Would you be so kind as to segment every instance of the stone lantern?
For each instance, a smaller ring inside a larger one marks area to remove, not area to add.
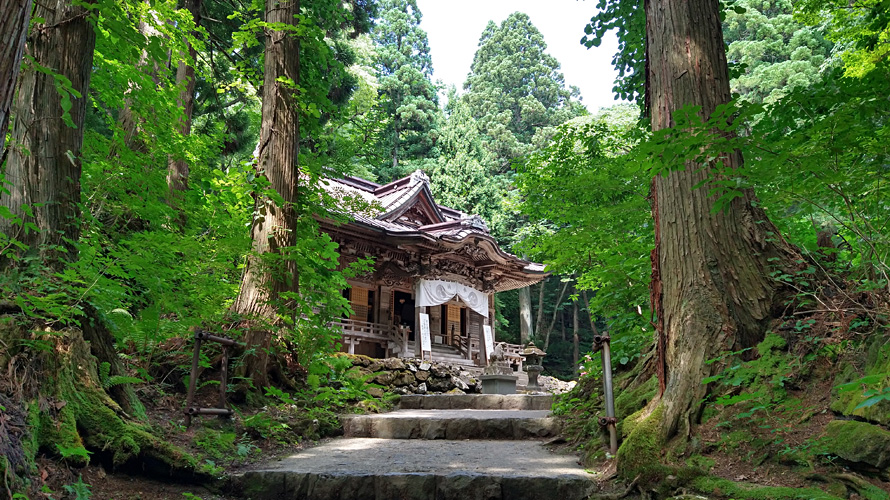
[[[537,391],[541,389],[538,383],[538,377],[543,370],[542,358],[547,354],[537,347],[533,342],[529,342],[520,354],[525,357],[525,363],[523,369],[528,373],[528,380],[527,389],[531,391]]]

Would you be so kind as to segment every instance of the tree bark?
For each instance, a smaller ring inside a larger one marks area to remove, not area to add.
[[[12,104],[18,79],[31,11],[31,0],[9,0],[0,10],[0,165],[2,165],[4,156],[6,137]]]
[[[657,321],[662,394],[660,398],[661,438],[668,439],[679,433],[687,435],[699,418],[707,387],[700,382],[723,368],[717,363],[705,363],[723,352],[752,346],[761,340],[771,315],[778,291],[777,283],[768,276],[775,262],[790,263],[794,250],[779,236],[776,228],[756,205],[754,193],[750,190],[732,201],[728,211],[712,213],[714,198],[708,195],[708,188],[694,188],[712,175],[712,165],[687,164],[653,180],[652,191],[656,246],[652,254],[653,274],[651,294]],[[650,111],[652,130],[656,131],[674,126],[672,113],[687,105],[701,106],[701,117],[708,118],[717,106],[730,101],[729,78],[717,0],[648,0],[646,9],[648,50],[647,55]],[[741,153],[734,151],[726,154],[722,160],[730,170],[742,167]]]
[[[16,117],[12,135],[12,142],[5,171],[9,193],[0,193],[0,203],[25,222],[36,225],[39,231],[29,231],[6,218],[0,218],[0,231],[28,245],[31,252],[37,252],[45,265],[59,269],[65,260],[76,258],[75,244],[80,234],[80,204],[81,151],[89,85],[96,37],[91,12],[80,3],[74,6],[70,0],[48,0],[36,4],[35,17],[44,19],[43,23],[36,25],[27,39],[27,53],[39,64],[67,78],[71,82],[70,104],[70,127],[63,119],[63,92],[57,90],[52,76],[31,69],[22,73],[20,88],[12,111]]]
[[[147,147],[144,141],[140,140],[139,135],[140,124],[139,121],[141,117],[137,116],[133,111],[132,106],[133,101],[130,97],[126,97],[118,118],[118,123],[123,133],[125,147],[130,150],[136,152],[145,152]],[[147,50],[143,50],[140,59],[135,66],[139,69],[143,69],[151,63],[152,67],[148,73],[156,89],[160,82],[159,76],[160,68],[156,62],[150,61],[150,57]],[[158,31],[148,22],[140,20],[137,25],[137,29],[147,40],[159,35]],[[117,153],[112,147],[112,155]],[[149,0],[144,0],[144,3],[149,4]],[[131,82],[131,88],[135,84]]]
[[[530,338],[534,337],[534,332],[532,322],[532,315],[531,292],[530,287],[524,287],[519,289],[520,327],[520,342],[523,346],[528,343]]]
[[[568,282],[565,282],[562,288],[555,304],[553,314],[550,322],[545,334],[544,345],[543,350],[546,351],[549,346],[549,342],[551,333],[554,327],[557,316],[561,309],[561,303],[568,286]]]
[[[190,135],[195,99],[195,90],[196,86],[194,65],[197,55],[195,48],[189,42],[188,47],[190,64],[180,60],[176,75],[176,85],[181,89],[177,104],[182,110],[179,132],[184,136]],[[171,205],[177,207],[184,192],[188,190],[189,164],[182,158],[175,158],[171,156],[168,161],[168,171],[167,180]],[[191,12],[195,27],[200,26],[201,18],[200,10],[202,4],[202,0],[184,0],[181,6]],[[185,214],[181,213],[179,223],[181,227],[185,222]],[[197,32],[193,32],[192,36],[197,36]]]
[[[541,281],[539,288],[538,299],[537,307],[538,307],[535,327],[534,331],[537,336],[534,338],[538,338],[543,333],[544,321],[544,307],[543,307],[545,291],[545,287],[546,283],[550,278],[548,277]]]
[[[393,139],[392,160],[393,171],[393,175],[398,176],[399,158],[399,136],[400,132],[399,127],[399,120],[397,116],[395,119],[395,123]]]
[[[297,218],[294,205],[297,200],[299,133],[299,120],[295,93],[291,84],[298,84],[300,64],[298,41],[294,35],[285,31],[268,30],[266,35],[263,96],[260,142],[257,157],[260,174],[265,176],[281,198],[281,205],[258,192],[252,230],[252,254],[248,257],[239,294],[231,310],[246,319],[251,326],[245,338],[248,350],[243,367],[244,373],[252,379],[256,388],[268,385],[268,350],[271,345],[271,333],[269,327],[275,322],[276,312],[287,304],[282,302],[282,293],[298,291],[298,276],[295,262],[289,252],[296,244],[296,231]],[[272,24],[295,25],[300,6],[299,0],[282,0],[266,3],[265,22]]]
[[[587,310],[592,332],[593,332],[593,335],[599,335],[598,328],[597,329],[595,318],[591,309],[590,304],[586,290],[582,290],[581,295],[582,293],[582,299]]]
[[[578,302],[576,299],[573,303],[573,359],[574,375],[576,379],[579,375],[579,362],[580,358],[579,353],[580,349],[579,330],[579,311]]]

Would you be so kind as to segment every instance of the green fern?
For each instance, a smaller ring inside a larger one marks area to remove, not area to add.
[[[105,389],[124,384],[137,384],[145,382],[141,379],[136,377],[115,375],[116,376],[110,376],[110,363],[106,362],[102,362],[99,367],[99,375],[102,386]]]
[[[73,500],[90,500],[92,495],[89,484],[83,482],[82,476],[79,476],[78,481],[69,485],[64,485],[63,488]]]

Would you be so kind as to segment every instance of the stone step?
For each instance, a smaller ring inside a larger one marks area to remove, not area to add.
[[[552,454],[538,442],[518,441],[442,441],[433,446],[424,441],[413,441],[353,438],[333,440],[256,470],[248,471],[234,478],[235,489],[241,498],[256,500],[306,499],[311,500],[528,500],[550,498],[565,500],[587,499],[596,489],[596,482],[577,463],[576,456]]]
[[[552,405],[552,395],[525,395],[467,394],[465,395],[405,395],[400,398],[399,409],[442,410],[476,409],[481,410],[550,410]]]
[[[539,439],[556,436],[560,430],[557,420],[549,417],[549,410],[428,410],[406,409],[382,414],[366,415],[349,415],[341,417],[345,437],[362,437],[386,439],[502,440]]]

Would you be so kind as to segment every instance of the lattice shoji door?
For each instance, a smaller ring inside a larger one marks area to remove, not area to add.
[[[353,310],[353,314],[350,319],[358,321],[368,321],[369,315],[369,289],[353,286],[351,292],[351,306]]]

